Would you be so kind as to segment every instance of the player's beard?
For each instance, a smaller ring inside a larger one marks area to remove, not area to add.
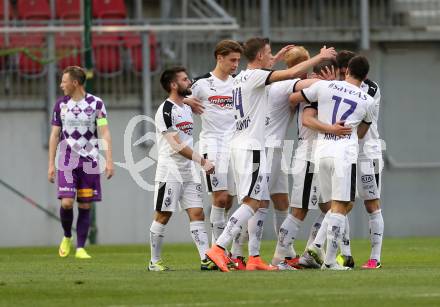
[[[179,87],[177,91],[178,95],[182,97],[184,97],[188,96],[192,94],[191,88],[187,87],[189,88],[183,88]]]

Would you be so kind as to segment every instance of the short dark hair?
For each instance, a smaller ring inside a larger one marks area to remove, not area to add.
[[[333,58],[329,59],[327,59],[322,61],[313,67],[313,72],[317,74],[321,74],[321,70],[325,70],[326,67],[332,68],[330,67],[334,65],[335,71],[338,67],[339,69],[338,62]]]
[[[164,90],[169,93],[171,90],[171,83],[175,81],[176,81],[176,77],[178,73],[183,72],[187,73],[187,69],[181,66],[176,66],[165,70],[161,75],[160,80],[161,85]]]
[[[268,38],[255,37],[248,40],[244,43],[244,51],[243,53],[247,60],[251,62],[255,60],[257,55],[266,45],[270,44],[270,42],[269,38]]]
[[[84,85],[86,81],[86,73],[84,69],[78,66],[68,66],[63,70],[63,74],[69,74],[70,78],[73,80],[74,80],[78,81],[79,85]]]
[[[360,81],[361,81],[365,80],[369,71],[369,63],[366,57],[364,56],[359,55],[354,57],[349,61],[348,66],[348,71],[350,75],[351,76]]]
[[[356,53],[352,51],[346,50],[342,50],[337,53],[336,60],[339,66],[339,68],[347,68],[348,66],[349,61],[354,57],[356,56]]]
[[[226,56],[229,54],[234,52],[242,54],[243,52],[243,47],[237,42],[233,40],[227,40],[227,39],[219,42],[216,46],[214,51],[214,55],[217,60],[217,55]]]

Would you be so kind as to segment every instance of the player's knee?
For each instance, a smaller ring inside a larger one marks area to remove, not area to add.
[[[296,218],[302,221],[304,220],[307,214],[308,210],[309,209],[297,208],[293,208],[292,215]]]
[[[72,198],[63,198],[61,201],[61,206],[65,209],[69,210],[73,208],[74,203],[74,199]]]
[[[78,203],[78,208],[84,209],[87,210],[91,209],[91,204],[89,203]]]
[[[189,215],[190,221],[203,221],[205,218],[203,209],[200,208],[199,210],[191,210],[189,213],[188,211]]]
[[[171,212],[157,211],[156,211],[154,219],[157,222],[164,225],[167,224],[172,214]]]
[[[376,200],[367,200],[364,202],[365,206],[367,212],[371,214],[372,213],[379,210],[380,208],[380,204],[378,199],[374,199]]]
[[[227,193],[220,193],[214,196],[214,204],[216,207],[223,208],[227,208],[229,203],[229,198]]]

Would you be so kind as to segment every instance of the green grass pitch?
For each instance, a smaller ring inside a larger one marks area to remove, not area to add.
[[[384,243],[382,269],[373,271],[356,270],[345,272],[334,272],[315,270],[272,272],[200,272],[197,252],[192,244],[164,244],[163,259],[175,270],[168,272],[149,272],[145,270],[147,247],[140,245],[116,246],[93,246],[88,249],[94,259],[80,261],[71,256],[65,260],[57,256],[57,247],[43,248],[0,248],[0,306],[225,306],[431,306],[440,306],[440,238],[419,238],[393,239],[387,238]],[[353,240],[352,248],[357,268],[369,257],[369,242],[365,240]],[[265,241],[262,247],[262,254],[266,261],[270,259],[275,242]],[[297,243],[297,251],[303,250],[304,242]]]

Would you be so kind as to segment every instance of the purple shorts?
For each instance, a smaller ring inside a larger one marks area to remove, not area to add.
[[[100,173],[97,161],[91,161],[85,158],[75,156],[77,157],[65,157],[63,165],[60,162],[57,173],[58,199],[67,198],[76,198],[78,202],[84,203],[101,201],[101,196]],[[69,165],[69,160],[77,160]]]

